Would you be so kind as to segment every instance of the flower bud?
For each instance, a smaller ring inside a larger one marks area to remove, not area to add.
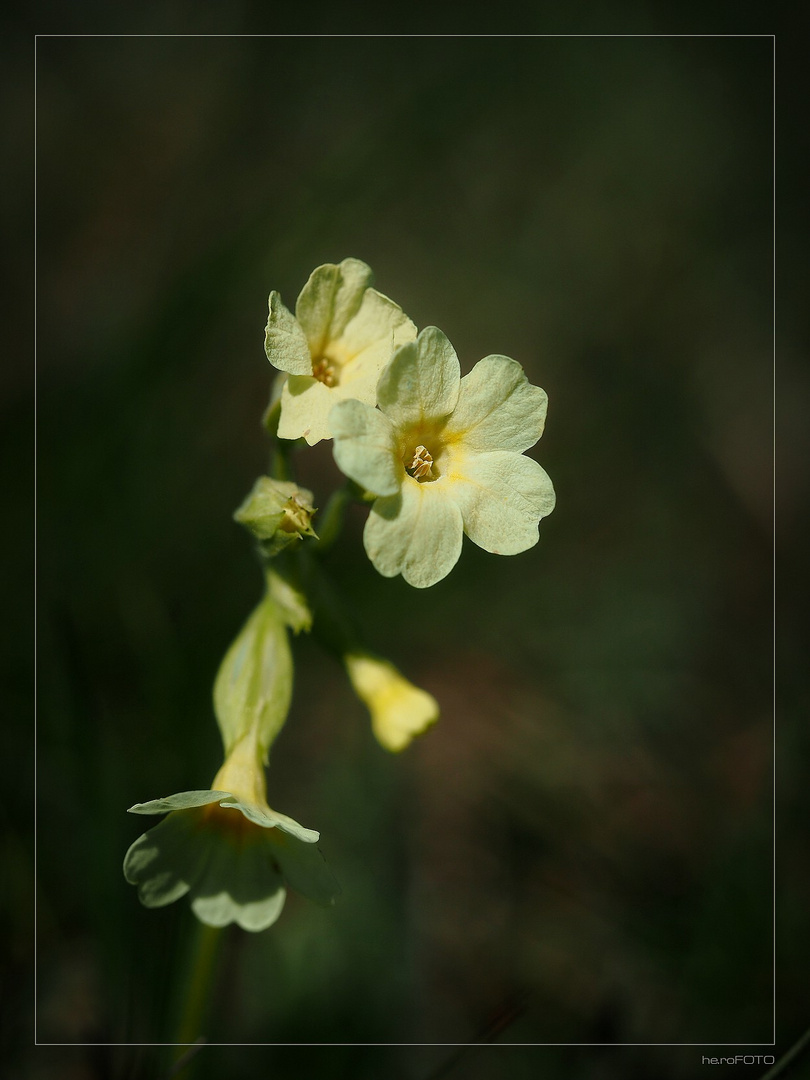
[[[306,536],[317,537],[312,525],[312,518],[315,512],[312,502],[312,493],[291,482],[275,480],[262,475],[256,482],[250,494],[234,514],[234,519],[247,528],[259,540],[265,556],[273,556],[292,543]]]
[[[393,664],[367,653],[349,653],[343,659],[354,690],[370,711],[374,735],[384,748],[396,752],[405,749],[415,736],[423,732],[439,719],[439,705],[433,696],[409,682]]]

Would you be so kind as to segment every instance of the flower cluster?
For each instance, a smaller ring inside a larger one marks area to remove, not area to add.
[[[209,789],[188,791],[131,806],[132,814],[167,814],[164,820],[134,841],[126,855],[123,872],[146,907],[160,907],[187,895],[196,918],[215,928],[233,923],[253,932],[270,927],[281,913],[288,885],[319,903],[330,904],[340,889],[316,845],[320,835],[268,805],[265,772],[271,746],[289,715],[294,671],[289,634],[311,630],[341,662],[354,690],[369,711],[373,734],[384,749],[399,753],[439,719],[439,706],[433,695],[409,682],[392,664],[364,647],[318,559],[337,534],[348,499],[371,503],[363,543],[373,566],[384,578],[400,575],[415,588],[431,587],[448,575],[460,557],[464,535],[489,553],[520,554],[537,543],[539,522],[555,508],[554,488],[543,468],[524,454],[543,434],[547,403],[545,391],[529,383],[519,363],[503,355],[488,355],[462,377],[458,356],[442,331],[430,325],[420,332],[399,306],[372,287],[372,272],[365,263],[351,258],[315,269],[290,312],[276,291],[270,294],[264,351],[278,373],[266,425],[278,438],[273,476],[261,476],[234,516],[254,536],[265,577],[265,595],[223,658],[214,686],[214,709],[224,748],[224,760]],[[332,438],[334,459],[348,482],[329,499],[316,534],[314,496],[290,479],[290,450],[298,439],[311,445]]]
[[[283,439],[303,437],[311,444],[332,436],[336,462],[344,474],[375,497],[364,533],[365,550],[377,571],[386,578],[401,574],[410,585],[423,589],[443,579],[458,562],[464,534],[487,552],[506,555],[521,553],[537,543],[539,521],[554,509],[555,495],[550,478],[538,463],[523,455],[543,434],[547,404],[545,391],[529,384],[519,363],[502,355],[487,355],[462,379],[457,355],[441,329],[427,326],[420,334],[398,306],[371,288],[371,270],[357,259],[346,259],[340,264],[316,268],[297,300],[295,317],[284,307],[277,292],[270,293],[265,345],[269,362],[289,375],[282,391],[278,436]]]

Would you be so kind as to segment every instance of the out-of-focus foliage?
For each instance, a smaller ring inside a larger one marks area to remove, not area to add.
[[[453,575],[426,592],[377,576],[362,551],[360,509],[330,557],[371,646],[439,700],[441,721],[399,757],[380,750],[341,669],[303,635],[297,640],[293,714],[272,750],[268,801],[315,828],[344,892],[327,911],[291,897],[279,922],[262,936],[230,935],[207,1037],[222,1043],[463,1043],[492,1036],[509,1043],[768,1043],[772,1037],[772,202],[772,41],[759,38],[45,38],[38,42],[39,429],[38,1038],[44,1042],[144,1043],[169,1039],[191,918],[183,907],[142,911],[120,865],[140,826],[124,813],[132,803],[207,785],[220,757],[210,695],[219,660],[262,591],[249,540],[230,517],[267,464],[261,420],[275,373],[262,352],[268,291],[292,298],[312,266],[356,254],[376,269],[376,284],[421,326],[439,324],[456,346],[464,372],[489,352],[513,356],[549,395],[548,424],[535,454],[552,477],[559,501],[534,550],[505,560],[466,545]],[[452,1077],[516,1077],[693,1077],[701,1050],[514,1049],[469,1052]],[[452,1050],[214,1050],[200,1056],[199,1075],[244,1077],[312,1074],[427,1080]],[[153,1075],[148,1051],[62,1051],[83,1076]],[[300,456],[299,476],[319,506],[338,476],[326,442]],[[789,537],[803,476],[793,469],[780,485],[778,511]],[[783,745],[789,806],[796,807],[798,741],[789,733]],[[785,941],[807,916],[804,906],[786,901],[780,914]],[[786,946],[788,1000],[807,961]],[[11,837],[9,882],[26,877]],[[798,692],[788,679],[786,709],[797,708]],[[31,1075],[51,1075],[42,1054]]]

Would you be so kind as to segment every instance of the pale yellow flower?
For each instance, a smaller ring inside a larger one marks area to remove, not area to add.
[[[376,497],[364,530],[365,549],[376,569],[386,578],[400,574],[414,587],[430,587],[448,574],[460,556],[463,533],[487,552],[511,556],[537,544],[539,521],[552,512],[556,500],[551,480],[540,465],[523,454],[543,433],[547,403],[545,391],[529,384],[519,363],[505,356],[491,355],[478,362],[470,373],[461,379],[459,361],[447,337],[435,327],[427,327],[415,341],[401,347],[382,373],[376,390],[380,410],[358,401],[340,402],[330,413],[335,459],[342,471]]]
[[[353,398],[374,406],[377,380],[396,347],[416,337],[416,328],[397,304],[371,287],[372,270],[360,260],[349,258],[338,264],[326,264],[315,269],[298,297],[294,317],[274,290],[269,297],[269,314],[265,336],[265,352],[272,365],[289,375],[282,388],[278,436],[287,439],[305,438],[310,445],[332,436],[327,418],[336,401]]]

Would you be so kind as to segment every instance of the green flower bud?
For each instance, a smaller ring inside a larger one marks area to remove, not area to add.
[[[312,504],[313,494],[291,482],[275,480],[263,475],[257,481],[247,498],[234,514],[234,519],[248,529],[260,542],[264,555],[274,556],[290,544],[307,536],[317,537],[312,525],[312,517],[316,511]]]

